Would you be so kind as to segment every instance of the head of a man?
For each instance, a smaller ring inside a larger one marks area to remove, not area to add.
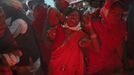
[[[68,8],[69,4],[66,0],[54,0],[56,8],[58,9],[62,12],[66,10]]]
[[[102,7],[105,1],[106,0],[84,0],[87,1],[90,5],[90,6],[95,8]]]

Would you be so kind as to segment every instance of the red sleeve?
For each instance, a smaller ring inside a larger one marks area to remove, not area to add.
[[[64,42],[65,38],[64,31],[63,33],[63,28],[59,25],[58,24],[56,31],[56,35],[54,43],[52,47],[52,49],[56,49],[58,47]]]
[[[91,47],[91,40],[87,37],[82,38],[79,42],[79,46],[82,48],[86,48]]]
[[[33,27],[36,34],[36,36],[38,39],[41,38],[42,34],[43,33],[41,33],[44,27],[45,22],[46,18],[46,14],[45,16],[47,10],[42,6],[40,6],[38,10],[37,8],[38,11],[36,17],[35,15],[35,20],[33,22]]]
[[[52,27],[54,28],[49,29],[47,34],[49,39],[53,41],[55,40],[56,34],[56,27]]]
[[[53,26],[57,26],[59,23],[57,15],[57,12],[52,8],[49,12],[49,17],[48,15],[49,20],[49,24]]]
[[[59,24],[64,22],[64,19],[62,13],[61,13],[57,10],[53,8],[49,11],[49,20],[50,18],[49,23],[50,25],[55,26],[59,25]]]
[[[84,27],[85,29],[83,30],[87,30],[85,31],[91,34],[94,33],[93,27],[92,26],[91,15],[87,14],[85,14],[84,17]]]

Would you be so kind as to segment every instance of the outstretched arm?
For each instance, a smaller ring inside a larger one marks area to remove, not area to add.
[[[95,51],[99,51],[100,47],[100,45],[98,37],[92,25],[94,23],[92,22],[90,17],[85,17],[84,15],[84,22],[85,26],[84,24],[84,29],[89,38],[90,40],[91,38],[91,44],[93,48]]]

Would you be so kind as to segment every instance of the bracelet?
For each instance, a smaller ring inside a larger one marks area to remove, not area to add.
[[[97,35],[95,34],[93,34],[89,37],[92,39],[97,37]]]

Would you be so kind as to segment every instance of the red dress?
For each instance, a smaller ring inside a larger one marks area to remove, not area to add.
[[[46,48],[46,44],[42,41],[44,41],[42,37],[43,30],[45,26],[46,17],[47,9],[48,8],[44,8],[44,5],[40,5],[37,10],[38,11],[36,16],[35,17],[34,21],[33,22],[33,26],[36,36],[38,45],[40,49],[41,57],[41,59],[43,62],[44,63],[48,62],[48,58],[50,54],[50,53]]]
[[[13,75],[13,74],[9,67],[6,67],[2,65],[0,65],[1,66],[0,69],[0,75]]]
[[[117,49],[119,45],[121,45],[122,42],[124,38],[125,34],[125,24],[121,19],[120,17],[121,13],[123,10],[118,3],[115,2],[117,1],[111,0],[107,0],[101,11],[101,16],[102,14],[103,21],[102,21],[98,19],[97,19],[94,21],[92,21],[92,24],[98,36],[101,43],[101,47],[99,51],[97,52],[96,52],[93,50],[89,48],[88,47],[87,56],[88,72],[89,75],[92,74],[94,74],[98,72],[106,72],[115,71],[113,70],[118,69],[122,67],[122,60],[118,53]],[[122,53],[122,51],[121,49],[119,53]]]
[[[50,56],[51,51],[58,46],[64,41],[61,41],[65,39],[64,38],[62,31],[62,27],[61,29],[59,22],[61,17],[62,17],[58,11],[58,10],[51,8],[44,8],[44,5],[40,5],[37,10],[38,11],[36,17],[35,15],[35,19],[33,23],[33,26],[36,34],[37,40],[38,46],[39,44],[41,59],[42,63],[41,64],[43,68],[44,73],[47,74],[48,72],[48,67]],[[57,32],[53,35],[49,35],[52,34],[53,34],[53,29],[51,32],[51,28],[52,30],[54,27],[54,31],[55,31]],[[60,35],[55,37],[55,34],[58,35]],[[51,38],[47,37],[49,36],[53,37]],[[60,42],[59,40],[60,38]]]
[[[122,20],[122,14],[124,11],[123,7],[121,7],[120,2],[119,4],[118,0],[107,0],[101,11],[101,14],[103,18],[106,25],[105,25],[109,32],[109,36],[111,37],[110,40],[111,45],[110,46],[114,48],[118,48],[116,47],[119,46],[120,42],[121,44],[124,38],[126,29],[126,25],[125,21]]]
[[[84,75],[84,67],[83,54],[81,50],[81,49],[78,44],[79,40],[85,36],[85,34],[81,31],[78,31],[74,32],[68,36],[60,46],[54,50],[53,51],[51,54],[51,58],[49,66],[50,66],[49,69],[49,75]]]

